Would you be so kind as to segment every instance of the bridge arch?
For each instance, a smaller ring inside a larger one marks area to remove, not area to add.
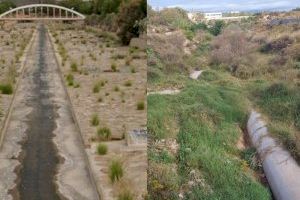
[[[31,4],[29,5],[21,6],[10,10],[0,15],[0,20],[52,20],[84,20],[85,16],[82,14],[72,9],[56,5],[50,4]]]

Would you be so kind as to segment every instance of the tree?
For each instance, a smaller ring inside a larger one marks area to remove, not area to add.
[[[141,32],[141,22],[147,15],[147,4],[146,0],[132,0],[128,2],[123,1],[121,5],[120,6],[117,22],[120,28],[118,34],[119,38],[120,37],[123,44],[129,44],[130,40],[134,37],[138,37]]]
[[[224,21],[220,20],[217,20],[214,25],[210,28],[210,33],[214,35],[215,36],[219,35],[221,32],[225,24],[224,25]]]
[[[7,11],[11,8],[15,8],[16,6],[13,2],[9,0],[4,0],[6,1],[0,2],[0,14],[1,14]]]

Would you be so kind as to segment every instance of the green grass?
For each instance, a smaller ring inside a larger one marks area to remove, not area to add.
[[[242,96],[245,96],[242,89],[229,82],[220,84],[210,84],[204,80],[197,83],[187,80],[185,89],[177,95],[150,95],[148,98],[148,128],[151,138],[156,139],[161,139],[172,137],[176,137],[180,147],[177,158],[172,157],[171,155],[163,151],[157,152],[150,149],[149,158],[150,162],[168,166],[172,163],[176,163],[178,166],[179,181],[175,179],[166,178],[168,173],[162,174],[157,179],[150,177],[149,183],[150,191],[162,194],[154,197],[164,199],[179,199],[173,193],[164,187],[164,183],[159,180],[169,180],[166,185],[186,184],[189,180],[189,173],[193,170],[199,171],[205,183],[204,185],[199,184],[191,188],[191,193],[187,194],[186,199],[228,199],[232,200],[247,199],[270,199],[270,195],[267,189],[260,184],[251,174],[243,170],[245,160],[240,156],[240,152],[235,145],[240,135],[240,126],[244,126],[247,115],[247,100]],[[175,121],[179,127],[179,133],[175,136],[170,130],[169,124]],[[161,187],[153,188],[153,185],[158,185],[161,184]]]
[[[78,68],[77,63],[73,62],[72,63],[70,67],[73,73],[74,72],[78,72]]]
[[[108,140],[111,136],[111,130],[107,127],[101,127],[103,128],[99,128],[97,131],[97,134],[100,139],[103,140]]]
[[[68,86],[73,86],[74,84],[74,76],[72,74],[68,74],[66,77],[66,79]]]
[[[118,71],[117,66],[114,62],[111,66],[111,70],[114,72],[117,72]]]
[[[124,83],[124,86],[129,87],[133,86],[132,85],[132,81],[128,80]]]
[[[134,198],[133,199],[133,195],[130,191],[126,190],[124,191],[122,191],[118,196],[118,200],[133,200]]]
[[[141,101],[137,103],[137,110],[144,110],[145,108],[145,103],[142,101]]]
[[[300,130],[300,90],[299,86],[294,85],[290,85],[286,83],[282,82],[278,82],[272,83],[263,82],[261,83],[256,83],[256,86],[251,86],[254,88],[252,92],[253,100],[270,119],[269,126],[270,132],[280,139],[280,140],[298,162],[300,161],[300,142],[296,137],[295,133]]]
[[[0,87],[1,93],[4,94],[12,94],[13,92],[13,88],[12,84],[1,84]]]
[[[102,143],[101,143],[99,144],[98,144],[97,148],[97,152],[99,155],[103,155],[107,154],[107,149],[108,149],[106,144]]]
[[[90,122],[92,126],[98,126],[100,122],[99,118],[97,114],[94,114],[92,117]]]
[[[122,163],[118,160],[113,160],[110,165],[109,168],[109,176],[112,183],[116,183],[115,182],[120,180],[123,176],[123,170]]]

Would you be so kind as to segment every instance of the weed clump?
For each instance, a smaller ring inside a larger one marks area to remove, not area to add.
[[[127,190],[126,190],[122,192],[118,195],[118,200],[133,200],[133,196],[131,192]]]
[[[113,183],[120,180],[123,176],[123,170],[121,162],[118,160],[113,160],[110,165],[109,168],[109,176],[112,183]]]
[[[78,70],[78,68],[77,63],[73,62],[70,67],[73,72],[77,72]]]
[[[99,119],[98,115],[96,114],[95,113],[92,117],[91,121],[91,125],[94,126],[98,126],[100,122]]]
[[[145,105],[143,101],[139,102],[137,104],[137,110],[144,110],[145,109]]]
[[[123,84],[127,87],[131,87],[132,86],[132,82],[129,80],[127,81]]]
[[[117,66],[114,62],[111,66],[111,70],[114,72],[117,72],[118,71]]]
[[[66,78],[68,85],[69,86],[73,86],[74,84],[74,76],[72,74],[68,74]]]
[[[100,128],[97,130],[97,134],[100,139],[104,140],[108,140],[111,136],[111,130],[107,127],[103,127],[101,128]]]
[[[106,144],[102,143],[101,143],[99,144],[98,144],[97,148],[97,152],[99,155],[103,155],[107,154],[107,149],[108,149]]]
[[[2,84],[1,86],[0,84],[0,89],[2,94],[12,94],[13,92],[13,86],[10,84]]]

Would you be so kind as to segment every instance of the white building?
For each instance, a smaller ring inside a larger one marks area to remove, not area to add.
[[[204,13],[204,15],[205,19],[209,20],[214,19],[222,19],[223,16],[221,12],[217,12],[219,13]]]

